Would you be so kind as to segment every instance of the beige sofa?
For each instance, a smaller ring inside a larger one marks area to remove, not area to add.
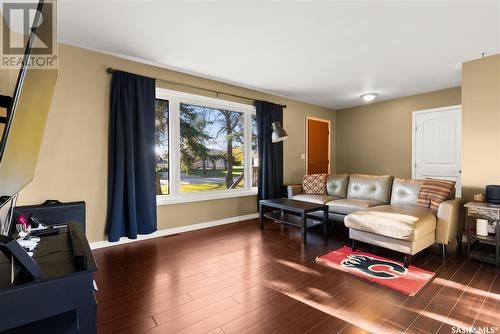
[[[297,200],[325,204],[329,206],[329,216],[331,220],[344,222],[345,226],[349,228],[349,234],[353,242],[353,249],[356,249],[356,241],[360,241],[401,252],[405,254],[405,266],[411,261],[411,256],[436,243],[440,245],[444,257],[446,253],[446,246],[457,237],[460,223],[460,199],[451,199],[441,203],[437,212],[430,209],[417,206],[417,202],[422,180],[396,179],[389,175],[380,176],[355,174],[330,175],[327,180],[327,195],[311,195],[303,194],[301,185],[288,185],[288,197]]]

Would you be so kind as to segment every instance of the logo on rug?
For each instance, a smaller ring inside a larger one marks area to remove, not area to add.
[[[350,247],[346,246],[318,257],[317,262],[331,266],[335,269],[344,271],[348,273],[382,285],[386,287],[403,293],[409,296],[413,296],[429,282],[434,277],[434,273],[423,269],[412,266],[404,268],[403,264],[398,262],[369,253],[361,252],[353,252]]]
[[[381,279],[394,279],[406,274],[407,270],[405,267],[396,262],[391,261],[387,260],[377,259],[369,256],[356,254],[352,254],[347,256],[347,258],[341,261],[341,265],[346,268],[350,268],[358,270],[363,273],[370,276]]]

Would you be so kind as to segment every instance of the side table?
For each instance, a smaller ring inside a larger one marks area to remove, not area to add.
[[[500,207],[481,202],[469,202],[464,205],[466,210],[465,233],[467,237],[467,252],[468,258],[494,264],[499,267],[500,261],[499,249],[500,247]],[[480,236],[476,234],[476,219],[486,219],[495,223],[495,236]]]

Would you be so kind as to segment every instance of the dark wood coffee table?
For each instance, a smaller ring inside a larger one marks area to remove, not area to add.
[[[299,227],[302,229],[302,240],[304,244],[307,242],[307,229],[323,224],[323,233],[326,238],[328,231],[328,206],[323,204],[318,204],[290,199],[284,198],[279,199],[259,200],[260,223],[261,229],[264,229],[264,217],[283,223]],[[318,211],[324,212],[321,218],[310,214]],[[266,213],[265,208],[276,209]],[[279,210],[278,213],[274,211]]]

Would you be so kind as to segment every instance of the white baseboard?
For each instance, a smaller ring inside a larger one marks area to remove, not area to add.
[[[150,234],[144,235],[138,235],[136,239],[129,239],[125,237],[120,238],[120,240],[116,242],[110,242],[106,240],[94,242],[90,243],[90,249],[96,249],[119,245],[143,240],[171,235],[181,233],[202,229],[216,226],[234,223],[246,220],[255,219],[259,217],[258,213],[257,213],[227,218],[218,220],[195,224],[183,226],[167,229],[159,230]]]

